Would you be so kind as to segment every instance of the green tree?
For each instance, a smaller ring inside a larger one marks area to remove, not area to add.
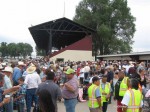
[[[30,44],[26,43],[24,43],[23,51],[23,55],[24,57],[27,56],[31,56],[32,51],[33,53],[33,48]]]
[[[0,50],[2,58],[3,57],[8,56],[8,52],[7,43],[6,42],[2,42],[0,45]]]
[[[43,49],[39,49],[37,46],[35,47],[37,56],[45,56],[45,51]]]
[[[93,43],[93,50],[96,56],[99,50],[101,55],[106,54],[123,53],[131,52],[132,51],[132,47],[130,46],[134,43],[133,42],[132,40],[135,32],[135,26],[134,21],[135,23],[135,17],[133,17],[130,11],[130,9],[127,5],[127,0],[82,0],[79,4],[76,9],[76,13],[74,19],[74,21],[91,28],[97,31],[97,32],[98,33],[94,34]]]
[[[18,49],[17,50],[19,51],[17,51],[19,55],[19,56],[23,56],[24,50],[24,43],[20,42],[21,43],[17,43],[17,47]]]
[[[15,58],[17,56],[19,56],[18,52],[18,48],[16,43],[10,43],[7,45],[8,49],[8,55]]]

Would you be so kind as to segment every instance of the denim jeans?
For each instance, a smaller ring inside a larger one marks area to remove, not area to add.
[[[23,103],[19,103],[18,106],[18,112],[25,112],[25,104]]]
[[[64,104],[66,108],[66,112],[75,112],[75,107],[77,103],[77,98],[74,99],[64,100]]]
[[[34,101],[35,105],[35,106],[37,109],[38,97],[36,94],[36,88],[32,89],[27,89],[26,96],[27,112],[31,112],[32,101]]]
[[[11,98],[9,103],[5,104],[4,107],[6,112],[13,112],[13,98]]]

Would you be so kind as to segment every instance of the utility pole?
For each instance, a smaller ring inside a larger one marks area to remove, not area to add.
[[[64,8],[63,17],[65,17],[65,0],[64,1]]]

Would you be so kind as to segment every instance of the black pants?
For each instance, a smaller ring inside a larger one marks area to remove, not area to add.
[[[103,102],[103,104],[102,111],[105,112],[107,111],[107,107],[108,103],[107,102]]]
[[[84,78],[87,79],[88,78],[88,74],[90,73],[86,72],[84,74]]]
[[[111,87],[112,91],[109,99],[109,104],[111,104],[112,94],[113,96],[114,88],[113,84],[112,82]]]
[[[80,84],[81,84],[85,83],[83,82],[84,78],[82,77],[80,77]]]

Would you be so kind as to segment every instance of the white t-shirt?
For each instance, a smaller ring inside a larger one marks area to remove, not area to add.
[[[78,78],[81,78],[79,77],[84,78],[84,68],[81,68],[80,70],[80,74]]]
[[[130,101],[130,96],[129,92],[126,92],[121,103],[127,106],[128,106],[128,105]],[[141,106],[142,108],[143,102],[143,100],[141,100],[140,108]]]
[[[91,77],[89,81],[89,83],[94,83],[92,81],[93,77]],[[101,78],[99,76],[96,77]],[[95,76],[94,75],[94,77],[95,77]]]
[[[89,72],[90,71],[90,67],[89,66],[85,66],[84,69],[85,72]]]
[[[90,85],[92,82],[93,77],[91,77],[89,81]]]
[[[27,85],[27,89],[38,88],[38,86],[41,82],[40,76],[35,72],[31,74],[29,74],[25,77],[25,81],[23,82]]]

